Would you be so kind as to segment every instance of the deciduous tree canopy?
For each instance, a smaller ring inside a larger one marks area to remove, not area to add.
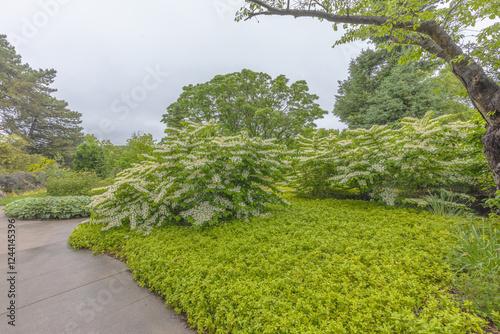
[[[279,141],[285,141],[300,133],[305,128],[315,127],[314,121],[322,117],[328,112],[321,109],[315,101],[319,98],[315,95],[308,93],[309,89],[305,81],[299,81],[289,84],[289,79],[283,75],[273,78],[268,74],[254,72],[246,69],[239,72],[216,76],[207,83],[186,86],[178,100],[167,108],[167,114],[163,115],[162,122],[171,127],[181,127],[181,122],[188,120],[196,122],[215,120],[222,126],[223,133],[230,135],[243,131],[247,131],[251,137],[259,136],[264,139],[275,138]]]

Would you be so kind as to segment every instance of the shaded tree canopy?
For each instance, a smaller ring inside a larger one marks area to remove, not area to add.
[[[78,144],[82,143],[83,137],[81,123],[81,113],[69,110],[67,103],[52,96],[56,89],[50,87],[56,77],[56,71],[52,69],[46,70],[34,70],[27,64],[23,64],[20,57],[6,39],[6,35],[0,35],[0,128],[7,133],[19,136],[27,141],[30,153],[36,153],[51,157],[62,155],[68,160]]]
[[[315,101],[319,98],[315,95],[308,93],[309,89],[305,81],[299,81],[289,84],[289,79],[282,75],[272,78],[269,74],[255,72],[245,69],[239,72],[222,75],[218,75],[208,82],[201,84],[185,86],[178,100],[167,108],[167,113],[163,115],[162,122],[171,127],[182,127],[182,121],[188,120],[198,122],[215,120],[220,123],[223,133],[230,135],[245,131],[251,136],[259,136],[266,139],[275,138],[279,141],[286,141],[298,134],[305,128],[315,127],[314,121],[322,117],[328,112],[321,109]]]
[[[311,17],[332,22],[335,28],[341,23],[346,32],[334,45],[346,43],[359,39],[384,36],[389,37],[385,46],[390,49],[396,45],[407,45],[411,47],[411,51],[407,59],[420,59],[424,52],[451,65],[452,72],[463,84],[473,105],[485,120],[486,130],[483,139],[483,149],[498,189],[500,190],[500,86],[494,81],[499,79],[500,59],[499,55],[500,43],[500,21],[492,21],[479,31],[473,40],[467,39],[467,30],[475,26],[477,22],[487,19],[494,20],[500,17],[500,2],[484,0],[425,0],[388,0],[384,1],[374,0],[245,0],[245,6],[237,13],[236,20],[269,15],[300,17]]]

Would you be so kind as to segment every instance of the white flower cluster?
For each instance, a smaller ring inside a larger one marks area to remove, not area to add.
[[[372,168],[372,170],[374,170],[378,172],[384,172],[385,170],[385,166],[382,165],[378,163],[376,163],[371,166]]]
[[[239,186],[237,186],[234,188],[227,190],[230,192],[234,192],[239,193],[241,190],[241,186],[237,185]]]
[[[242,158],[238,156],[233,156],[229,159],[235,164],[239,164],[238,163],[242,162]]]
[[[209,221],[219,212],[223,212],[225,210],[216,206],[212,206],[209,202],[202,202],[196,206],[186,211],[180,212],[180,216],[184,218],[188,218],[189,217],[194,219],[194,225],[200,225],[205,222]]]
[[[384,188],[379,194],[383,202],[390,206],[394,206],[396,198],[397,198],[397,191],[394,189],[388,188]]]

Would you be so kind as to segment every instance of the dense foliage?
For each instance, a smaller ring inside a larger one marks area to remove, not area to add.
[[[321,191],[321,187],[334,186],[357,188],[362,193],[369,194],[372,198],[379,199],[390,205],[403,201],[409,201],[421,204],[425,204],[420,198],[433,189],[451,190],[464,194],[481,187],[482,176],[486,168],[486,162],[478,146],[470,138],[480,131],[480,126],[470,122],[458,122],[445,123],[446,116],[431,119],[432,113],[428,112],[422,119],[406,118],[402,120],[400,129],[392,129],[386,126],[374,126],[369,130],[361,128],[347,131],[340,135],[331,135],[327,137],[314,136],[310,138],[301,138],[301,148],[295,174],[292,178],[293,183],[302,192]]]
[[[82,217],[86,217],[90,216],[90,212],[86,207],[91,201],[90,196],[76,196],[56,197],[46,196],[48,197],[36,198],[24,198],[8,204],[3,209],[8,217],[16,217],[20,219],[65,219]]]
[[[69,162],[71,155],[76,147],[82,140],[80,113],[69,110],[67,103],[52,96],[56,89],[50,87],[56,77],[56,71],[52,69],[48,70],[34,70],[27,64],[23,64],[20,57],[8,42],[5,35],[0,35],[0,127],[9,135],[17,135],[27,141],[30,153],[37,153],[49,157],[63,156]]]
[[[154,150],[156,143],[151,134],[133,133],[131,137],[127,141],[126,145],[123,150],[117,162],[118,167],[122,170],[133,166],[133,164],[139,163],[147,159],[143,155],[151,155]]]
[[[283,181],[286,164],[282,161],[287,153],[284,147],[274,143],[273,140],[263,140],[259,138],[251,138],[245,133],[231,137],[221,137],[220,128],[213,122],[199,125],[192,123],[185,123],[185,129],[168,129],[172,134],[164,139],[166,144],[159,146],[145,161],[120,173],[113,185],[109,186],[103,194],[95,196],[91,207],[95,211],[90,221],[96,223],[105,222],[109,228],[129,222],[131,229],[137,228],[148,231],[155,225],[175,223],[200,225],[212,224],[232,218],[242,218],[265,215],[268,210],[267,203],[284,203],[277,193],[276,182]],[[266,186],[271,190],[263,190]]]
[[[167,108],[167,113],[163,115],[162,122],[171,127],[182,127],[181,122],[187,120],[201,123],[207,121],[216,120],[221,126],[222,132],[226,135],[235,135],[242,131],[247,131],[251,137],[259,136],[264,139],[276,138],[278,142],[286,141],[310,127],[316,127],[314,121],[324,116],[327,112],[321,109],[315,101],[319,98],[315,95],[308,93],[309,89],[305,81],[299,81],[289,84],[289,79],[283,75],[273,78],[269,75],[264,73],[259,73],[244,69],[240,72],[217,76],[208,82],[201,84],[186,86],[178,100]]]
[[[99,177],[107,177],[111,170],[107,162],[103,149],[99,144],[98,140],[91,135],[87,135],[84,142],[78,146],[76,151],[73,156],[74,171],[95,171]]]
[[[100,179],[94,171],[83,171],[79,172],[69,171],[60,171],[62,172],[52,174],[48,176],[46,186],[48,196],[82,196],[89,195],[92,189],[106,186],[112,183],[112,179],[104,180]]]
[[[185,227],[172,226],[154,230],[146,237],[130,232],[126,226],[102,232],[100,225],[83,224],[71,234],[69,242],[75,248],[91,248],[98,252],[116,252],[127,260],[127,264],[139,282],[164,296],[167,304],[174,306],[177,312],[185,312],[191,325],[196,326],[200,333],[337,333],[464,333],[468,331],[480,331],[485,321],[461,308],[448,291],[453,283],[453,270],[443,261],[452,242],[449,226],[453,221],[428,213],[396,209],[389,210],[369,202],[329,200],[291,200],[292,205],[267,218],[254,218],[248,223],[242,220],[198,232]]]

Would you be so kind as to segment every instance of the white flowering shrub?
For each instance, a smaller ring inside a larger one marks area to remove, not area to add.
[[[187,122],[184,130],[168,128],[169,134],[164,140],[166,144],[158,146],[151,156],[144,155],[148,159],[119,174],[115,183],[105,188],[103,194],[95,197],[90,206],[93,212],[90,222],[105,223],[107,229],[128,222],[131,229],[143,230],[147,232],[157,225],[173,223],[193,225],[210,225],[233,218],[242,218],[246,219],[250,216],[266,216],[269,212],[268,203],[285,203],[275,185],[284,180],[288,164],[285,159],[288,153],[285,147],[277,144],[272,140],[263,140],[259,138],[250,138],[245,132],[238,136],[222,137],[216,122],[199,124]]]
[[[315,132],[311,138],[301,136],[297,137],[300,149],[295,152],[293,162],[293,171],[288,178],[290,185],[297,191],[302,194],[309,194],[314,197],[325,198],[332,196],[329,178],[333,175],[332,173],[335,169],[335,165],[331,158],[330,153],[332,146],[331,139],[337,136],[321,136],[321,129]]]
[[[361,129],[349,130],[340,136],[331,135],[318,141],[313,145],[314,139],[299,138],[302,148],[297,170],[292,180],[302,189],[307,189],[307,183],[301,182],[313,165],[332,166],[323,174],[327,175],[331,186],[346,186],[356,188],[376,199],[380,199],[387,204],[393,205],[399,201],[405,201],[423,204],[421,198],[430,191],[436,189],[455,189],[463,194],[480,187],[481,176],[487,168],[486,161],[477,146],[469,138],[474,136],[480,130],[480,126],[470,122],[443,122],[449,115],[432,119],[432,112],[428,112],[422,119],[404,118],[399,129],[392,129],[386,126],[374,126],[370,129]]]

